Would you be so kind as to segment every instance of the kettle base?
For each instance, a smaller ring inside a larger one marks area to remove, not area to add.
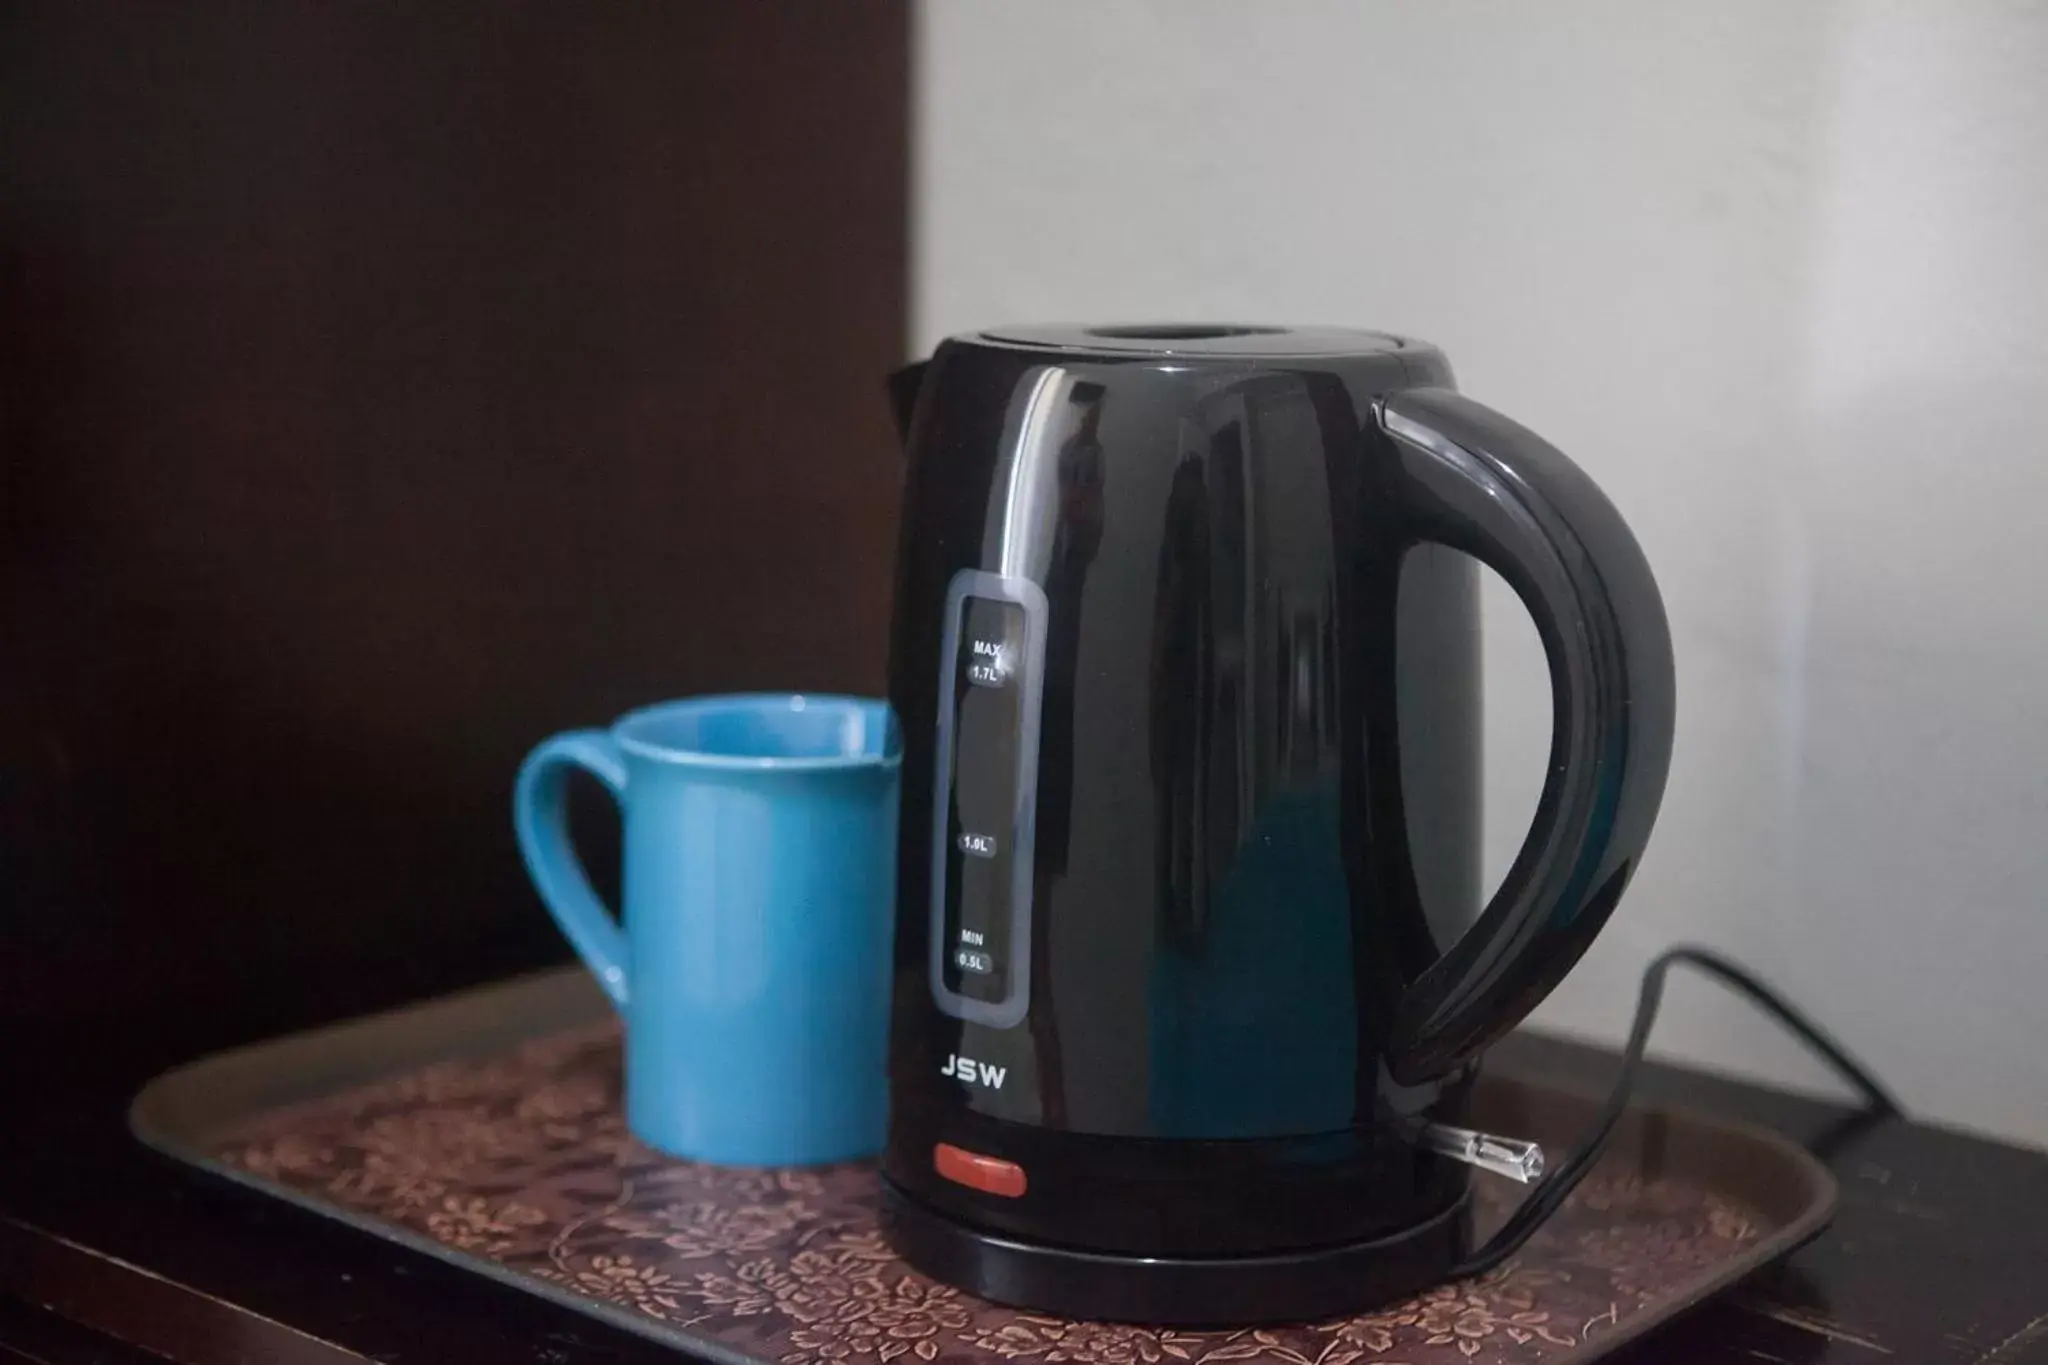
[[[1290,1252],[1240,1257],[1164,1258],[1089,1251],[1030,1242],[980,1231],[935,1212],[885,1179],[882,1183],[882,1227],[896,1252],[923,1274],[993,1302],[1081,1319],[1179,1326],[1231,1326],[1328,1318],[1384,1305],[1441,1281],[1470,1248],[1468,1197],[1429,1221],[1377,1240]]]

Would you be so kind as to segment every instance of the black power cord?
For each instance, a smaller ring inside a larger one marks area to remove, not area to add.
[[[1596,1164],[1626,1110],[1661,1002],[1666,975],[1673,965],[1687,965],[1712,976],[1774,1017],[1784,1028],[1808,1046],[1861,1095],[1867,1120],[1899,1116],[1903,1110],[1889,1090],[1821,1027],[1742,966],[1706,948],[1684,945],[1670,948],[1652,961],[1643,976],[1636,1011],[1616,1082],[1582,1142],[1563,1163],[1538,1182],[1487,1243],[1449,1274],[1454,1279],[1485,1273],[1520,1248],[1539,1227],[1552,1216]]]

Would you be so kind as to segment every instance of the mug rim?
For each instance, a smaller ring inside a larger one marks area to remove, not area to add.
[[[757,691],[710,694],[662,701],[635,708],[619,716],[608,729],[613,740],[626,753],[652,761],[723,770],[753,772],[815,772],[871,768],[892,769],[900,767],[902,756],[901,730],[886,699],[838,693]],[[759,708],[763,707],[805,710],[815,707],[847,711],[880,708],[889,726],[883,753],[799,756],[719,754],[654,742],[631,734],[634,726],[683,714],[719,709]]]

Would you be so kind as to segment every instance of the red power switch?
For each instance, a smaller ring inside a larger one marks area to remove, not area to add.
[[[1027,1182],[1024,1170],[1016,1164],[997,1158],[970,1152],[941,1142],[935,1146],[933,1156],[935,1170],[941,1177],[979,1191],[1006,1198],[1018,1198],[1026,1192]]]

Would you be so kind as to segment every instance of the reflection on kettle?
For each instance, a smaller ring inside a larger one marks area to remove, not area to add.
[[[1261,516],[1277,511],[1279,524],[1298,525],[1300,509],[1267,504],[1321,484],[1320,469],[1289,469],[1289,461],[1316,458],[1312,443],[1267,439],[1271,425],[1260,419],[1299,382],[1274,376],[1234,386],[1195,405],[1184,421],[1160,547],[1152,647],[1150,745],[1159,935],[1148,984],[1150,1113],[1159,1131],[1210,1139],[1335,1131],[1348,1123],[1355,1106],[1357,1051],[1350,899],[1342,860],[1329,621],[1335,594],[1327,573],[1248,575],[1254,562],[1285,562],[1258,543]]]

